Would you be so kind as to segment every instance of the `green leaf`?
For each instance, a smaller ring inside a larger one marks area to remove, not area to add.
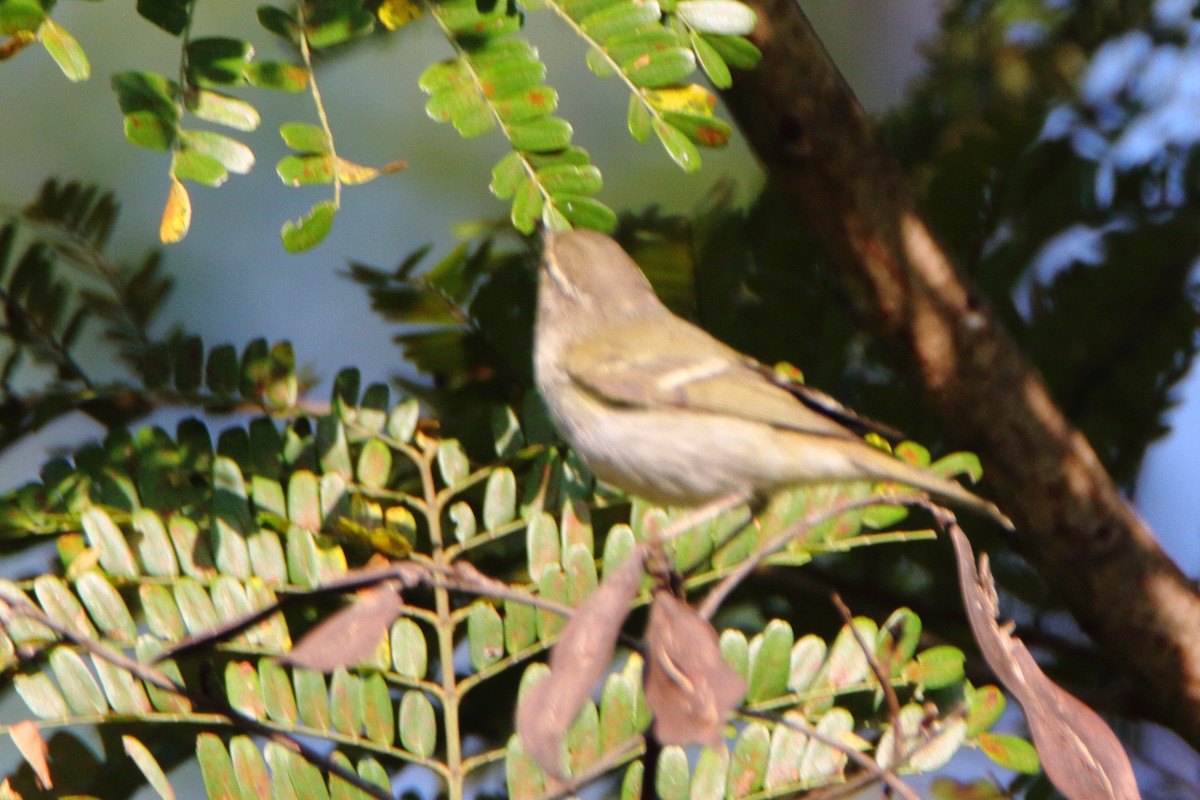
[[[507,132],[514,149],[522,151],[543,152],[561,150],[570,144],[572,129],[569,123],[558,117],[544,117],[508,127]]]
[[[636,141],[643,143],[647,140],[652,130],[651,124],[652,117],[640,93],[632,93],[629,98],[629,103],[627,117],[627,125],[630,132]]]
[[[285,222],[281,231],[281,239],[284,247],[288,252],[295,253],[312,248],[321,242],[328,234],[331,229],[336,211],[336,207],[332,201],[324,201],[314,205],[307,215],[294,222],[290,221]]]
[[[425,677],[427,670],[427,646],[425,638],[419,626],[410,619],[403,617],[392,624],[391,635],[392,661],[397,673],[412,680],[420,680]]]
[[[511,214],[511,219],[515,228],[525,234],[531,234],[534,230],[537,222],[540,218],[542,209],[545,199],[538,184],[531,180],[527,179],[522,181],[514,196]]]
[[[573,226],[580,227],[607,233],[611,231],[616,227],[617,219],[615,212],[601,202],[591,198],[568,194],[556,194],[552,198],[558,209],[563,213]]]
[[[689,36],[693,51],[702,68],[714,86],[720,89],[729,89],[732,85],[732,77],[729,67],[715,47],[701,35],[694,31],[690,31]]]
[[[483,519],[486,530],[493,530],[513,520],[516,515],[516,480],[511,469],[503,467],[494,471],[489,475],[484,494],[483,507]]]
[[[244,72],[247,82],[256,87],[291,92],[301,92],[307,87],[309,74],[304,68],[286,62],[272,61],[253,61],[244,66]]]
[[[172,173],[178,180],[190,180],[206,186],[217,187],[221,185],[228,179],[229,173],[225,166],[213,157],[192,149],[184,149],[173,152]]]
[[[121,739],[125,753],[131,758],[146,779],[151,788],[155,791],[162,800],[174,800],[175,795],[165,774],[151,752],[142,742],[130,735],[122,735]]]
[[[41,719],[64,719],[70,715],[70,710],[62,695],[46,673],[38,672],[33,674],[18,674],[12,677],[13,686],[32,714]]]
[[[741,797],[751,794],[762,787],[770,748],[770,739],[768,731],[761,723],[752,722],[743,729],[736,742],[731,756],[728,777],[727,797]]]
[[[470,660],[473,669],[479,671],[499,660],[505,653],[503,624],[499,614],[493,605],[484,601],[477,601],[471,608],[467,618],[467,631]]]
[[[810,634],[799,639],[792,649],[789,664],[788,689],[797,692],[804,692],[811,686],[819,673],[822,665],[825,661],[827,650],[826,643],[817,636]]]
[[[1015,736],[1000,734],[981,733],[978,738],[980,747],[991,760],[1000,766],[1024,774],[1036,774],[1040,769],[1040,762],[1036,751],[1032,744]]]
[[[92,570],[81,575],[75,585],[76,591],[97,626],[103,634],[117,643],[125,645],[132,645],[136,638],[137,629],[133,617],[120,594],[102,572]]]
[[[927,689],[937,689],[952,685],[962,680],[964,676],[963,668],[965,657],[961,651],[951,646],[945,645],[931,648],[919,654],[912,670],[906,671],[905,675],[908,679],[919,683]]]
[[[662,116],[665,121],[688,137],[692,141],[702,146],[709,147],[723,147],[727,145],[732,131],[730,125],[724,121],[708,115],[672,112],[663,112]]]
[[[207,793],[210,798],[236,798],[241,796],[237,778],[234,773],[233,765],[228,752],[218,736],[210,733],[200,733],[196,740],[196,753]]]
[[[492,100],[492,105],[506,125],[517,124],[552,114],[558,108],[558,94],[552,87],[536,86],[508,94]]]
[[[186,27],[189,18],[188,9],[188,0],[137,0],[136,8],[139,15],[173,36],[179,36]]]
[[[266,30],[293,44],[297,44],[300,33],[299,23],[293,15],[275,6],[263,5],[256,8],[256,15],[260,25]]]
[[[189,41],[187,45],[187,64],[193,80],[200,85],[239,85],[245,82],[244,68],[250,60],[253,53],[253,47],[246,41],[229,37],[201,37]]]
[[[154,150],[163,151],[169,150],[174,142],[177,131],[173,116],[164,116],[157,111],[143,110],[129,113],[124,116],[124,132],[127,140],[136,145]]]
[[[243,734],[232,738],[229,747],[233,769],[240,789],[242,800],[267,800],[270,796],[270,778],[265,759],[251,738]]]
[[[180,94],[177,84],[156,73],[128,71],[114,74],[110,80],[111,86],[117,94],[119,106],[123,114],[128,114],[138,111],[153,111],[173,124],[177,121],[179,113],[174,99]]]
[[[433,64],[426,69],[418,79],[418,87],[426,93],[431,95],[471,81],[471,73],[465,61],[461,59],[452,59]]]
[[[651,123],[654,131],[673,160],[686,172],[693,172],[701,168],[701,159],[695,146],[682,132],[661,120],[656,119]]]
[[[600,171],[592,165],[581,166],[568,164],[545,166],[537,171],[537,178],[547,192],[554,194],[564,193],[579,195],[593,194],[602,188],[602,179]]]
[[[47,17],[38,28],[38,38],[66,77],[73,82],[87,80],[90,76],[90,63],[85,53],[70,33]]]
[[[261,118],[254,106],[247,102],[212,90],[202,89],[189,98],[188,110],[199,118],[241,131],[254,131],[259,126]]]
[[[318,49],[330,47],[370,33],[373,29],[375,20],[374,15],[357,4],[326,4],[315,7],[316,14],[310,11],[305,28],[305,34],[311,48]]]
[[[364,731],[369,741],[386,746],[391,746],[394,741],[396,733],[393,705],[386,682],[380,672],[372,672],[363,678],[363,713]]]
[[[542,215],[542,225],[547,230],[560,232],[571,230],[571,226],[569,221],[566,217],[556,206],[551,197],[551,202],[546,203],[543,208]]]
[[[89,506],[81,513],[81,521],[84,532],[92,546],[98,550],[100,564],[109,573],[120,578],[134,578],[138,574],[136,562],[122,532],[105,512],[97,506]]]
[[[513,196],[521,182],[526,176],[525,165],[520,153],[514,151],[507,154],[493,167],[492,178],[489,188],[498,199],[507,200]]]
[[[967,726],[965,734],[968,738],[973,737],[991,728],[999,719],[1006,707],[1006,696],[997,686],[989,685],[969,690],[967,694],[968,711],[966,719]]]
[[[7,0],[0,4],[0,34],[8,36],[24,32],[35,32],[46,18],[45,11],[41,3],[36,0]]]
[[[398,726],[402,745],[411,752],[426,758],[433,753],[437,739],[437,724],[434,710],[430,702],[422,692],[413,690],[405,693],[401,701]]]
[[[688,25],[704,33],[723,35],[746,35],[754,30],[757,20],[755,13],[751,8],[736,0],[680,0],[676,6],[676,14]]]
[[[581,25],[584,31],[590,38],[604,43],[611,37],[621,34],[634,32],[641,27],[658,24],[661,17],[661,9],[656,0],[626,0],[591,14],[582,20]]]
[[[695,71],[696,59],[692,51],[681,47],[674,47],[665,50],[648,52],[632,60],[623,62],[621,65],[629,80],[639,87],[648,88],[660,88],[681,83]]]
[[[663,748],[659,757],[655,788],[657,797],[661,800],[688,800],[691,778],[687,756],[683,748],[676,745],[671,745]]]
[[[280,126],[280,133],[284,142],[294,150],[304,153],[329,153],[331,144],[327,134],[323,129],[315,125],[297,122],[289,122]]]
[[[446,486],[453,487],[460,483],[468,476],[470,467],[466,454],[458,440],[446,439],[439,444],[437,455],[437,463],[442,481]]]
[[[786,693],[792,647],[794,642],[794,635],[790,625],[780,620],[771,620],[762,633],[756,636],[750,644],[750,677],[747,698],[748,702],[759,702],[775,698]]]
[[[203,154],[214,158],[232,172],[244,174],[250,171],[255,161],[253,151],[243,143],[224,135],[209,131],[180,130],[179,134],[183,147],[193,149]]]
[[[761,51],[751,42],[739,36],[704,34],[702,38],[713,47],[729,66],[740,69],[747,70],[754,69],[760,63],[762,56]]]
[[[73,650],[67,647],[59,646],[51,651],[48,661],[49,666],[71,711],[78,716],[99,716],[108,712],[108,705],[99,684],[81,657]]]

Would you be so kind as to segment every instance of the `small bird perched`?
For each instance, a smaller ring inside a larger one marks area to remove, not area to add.
[[[534,346],[536,383],[561,434],[601,479],[629,493],[665,505],[696,506],[738,493],[762,497],[780,489],[813,483],[888,480],[919,488],[946,500],[989,515],[1010,529],[1013,524],[993,505],[960,486],[871,446],[845,426],[855,416],[822,393],[799,387],[797,395],[772,380],[770,370],[666,309],[639,268],[611,237],[583,230],[563,233],[546,231],[540,272]]]

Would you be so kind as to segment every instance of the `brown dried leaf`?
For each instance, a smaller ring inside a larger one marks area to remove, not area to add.
[[[975,568],[972,550],[965,536],[957,526],[950,526],[949,531],[955,550],[961,590],[969,621],[983,656],[997,677],[1022,706],[1047,777],[1068,800],[1140,800],[1140,795],[1128,757],[1116,736],[1103,719],[1090,708],[1049,679],[1037,664],[1023,642],[1001,629],[996,621],[997,611],[994,585],[984,560],[978,573]]]
[[[567,623],[551,652],[549,663],[551,675],[529,689],[517,710],[516,727],[527,751],[547,774],[560,779],[564,777],[561,758],[563,737],[611,662],[621,627],[640,588],[643,572],[641,556],[635,552],[604,580],[593,594],[582,603]]]
[[[47,760],[48,748],[34,720],[24,720],[14,724],[9,728],[8,732],[21,755],[33,770],[43,789],[51,789],[53,785]]]
[[[682,745],[702,744],[717,749],[724,743],[722,729],[729,716],[744,697],[747,687],[739,674],[721,658],[717,634],[708,621],[699,616],[693,608],[664,590],[655,594],[646,631],[646,651],[645,691],[647,702],[654,715],[654,735],[664,745]]]
[[[328,673],[339,667],[350,667],[359,663],[374,652],[387,630],[400,614],[403,606],[397,582],[389,581],[360,592],[355,602],[330,616],[306,635],[289,654],[281,658],[283,662]]]

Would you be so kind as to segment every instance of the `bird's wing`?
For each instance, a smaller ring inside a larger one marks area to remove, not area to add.
[[[834,397],[812,386],[782,375],[775,369],[753,361],[752,367],[766,379],[785,390],[806,406],[819,413],[829,417],[859,435],[874,433],[891,440],[898,441],[905,438],[905,434],[894,427],[866,416],[844,405]]]
[[[738,417],[792,430],[841,438],[856,438],[819,404],[806,405],[763,374],[761,365],[722,344],[703,331],[681,320],[656,320],[652,347],[643,340],[647,326],[640,324],[610,328],[573,346],[566,357],[568,374],[581,387],[611,403],[644,408],[676,408]]]

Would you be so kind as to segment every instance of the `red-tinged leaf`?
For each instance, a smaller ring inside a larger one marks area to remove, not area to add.
[[[544,197],[539,187],[534,181],[527,179],[520,184],[514,195],[511,214],[512,221],[517,230],[526,234],[532,233],[535,229],[536,221],[540,218]]]
[[[240,798],[241,794],[229,754],[220,738],[214,734],[205,732],[196,736],[196,756],[199,763],[208,798]]]
[[[621,64],[623,70],[631,82],[640,87],[647,88],[657,88],[679,84],[688,78],[695,71],[696,61],[693,51],[680,47],[675,47],[670,49],[645,53]]]
[[[276,167],[276,171],[282,182],[293,187],[304,185],[325,184],[333,182],[333,163],[332,156],[321,154],[311,155],[293,155],[287,156],[280,160]]]
[[[256,87],[291,92],[301,92],[307,87],[309,74],[304,68],[290,63],[278,61],[253,61],[244,66],[244,72],[247,82]]]
[[[329,234],[337,208],[332,201],[324,201],[314,205],[308,214],[297,221],[286,221],[281,229],[281,240],[286,251],[294,253],[309,249],[320,243]]]
[[[692,141],[704,147],[722,147],[728,144],[732,130],[729,124],[715,117],[675,112],[664,112],[662,116],[665,121],[688,137]]]
[[[573,129],[565,120],[555,117],[545,117],[509,127],[507,132],[514,149],[522,151],[543,152],[559,150],[569,145]]]
[[[216,159],[230,171],[240,174],[248,173],[254,165],[255,158],[252,150],[244,144],[227,136],[209,131],[181,130],[179,134],[182,145]]]
[[[172,176],[171,187],[160,225],[160,240],[166,244],[178,242],[185,237],[190,226],[191,214],[191,206],[190,197],[184,185],[176,178]]]
[[[527,177],[525,163],[520,154],[514,151],[507,154],[493,167],[492,178],[489,188],[498,199],[506,200],[512,197],[520,184],[521,180]]]
[[[617,220],[616,213],[602,203],[592,198],[568,194],[555,194],[552,199],[558,208],[568,219],[573,226],[609,233],[615,228]]]
[[[581,604],[563,629],[550,655],[550,675],[526,691],[518,704],[516,728],[528,752],[548,775],[562,776],[561,744],[569,728],[610,663],[620,630],[641,585],[643,570],[641,556],[633,555],[625,560],[618,569],[606,577],[595,592]]]
[[[990,759],[1000,766],[1024,774],[1037,774],[1041,767],[1036,749],[1027,741],[1016,736],[985,733],[978,735],[979,746]],[[1053,758],[1054,753],[1047,753],[1048,757]]]
[[[652,118],[640,93],[632,93],[630,97],[627,118],[627,124],[630,132],[636,141],[643,143],[647,140],[652,130],[651,124]]]
[[[554,112],[558,105],[558,95],[554,89],[544,86],[538,86],[497,98],[493,100],[493,106],[506,124],[516,124],[548,115]]]
[[[157,111],[143,110],[129,113],[124,116],[124,130],[126,138],[135,145],[158,151],[168,151],[172,145],[177,132],[174,115],[164,116]]]
[[[181,180],[191,180],[206,186],[217,187],[223,184],[228,178],[228,170],[218,161],[212,157],[194,150],[185,149],[174,151],[172,163],[172,175]]]
[[[702,68],[714,86],[720,89],[729,89],[732,85],[732,77],[729,67],[718,51],[701,35],[694,31],[690,31],[690,41],[694,53]]]
[[[305,636],[292,651],[281,659],[286,663],[330,673],[340,667],[352,668],[374,653],[384,634],[401,613],[403,602],[395,585],[386,583],[361,592],[352,604],[330,616]]]
[[[346,185],[361,185],[377,178],[382,173],[378,169],[361,165],[339,158],[337,162],[337,172],[339,180]]]
[[[723,35],[747,35],[753,31],[757,22],[755,12],[748,6],[736,0],[682,0],[676,4],[676,14],[689,26],[704,33]]]
[[[255,107],[245,101],[211,90],[199,90],[188,102],[188,110],[199,118],[241,131],[254,131],[262,121]]]
[[[701,168],[701,160],[695,145],[681,132],[665,122],[657,119],[651,123],[654,131],[673,160],[687,172],[693,172]]]
[[[328,153],[330,149],[330,141],[328,136],[322,128],[312,124],[296,122],[289,122],[280,126],[280,134],[284,142],[291,148],[301,153]]]
[[[510,61],[503,61],[479,70],[480,85],[484,96],[490,99],[537,88],[545,77],[546,67],[540,60],[517,59]]]
[[[699,616],[691,606],[660,590],[655,595],[646,629],[646,658],[645,691],[647,703],[654,714],[654,734],[663,745],[681,745],[701,744],[717,749],[724,743],[723,728],[727,719],[746,694],[746,684],[721,656],[717,635],[708,621]]]
[[[66,77],[73,82],[87,80],[90,76],[90,63],[84,51],[70,33],[47,17],[38,28],[38,38]]]
[[[35,721],[26,719],[18,722],[8,727],[8,733],[21,755],[34,772],[42,788],[46,790],[53,788],[53,782],[50,774],[47,760],[48,748]]]

